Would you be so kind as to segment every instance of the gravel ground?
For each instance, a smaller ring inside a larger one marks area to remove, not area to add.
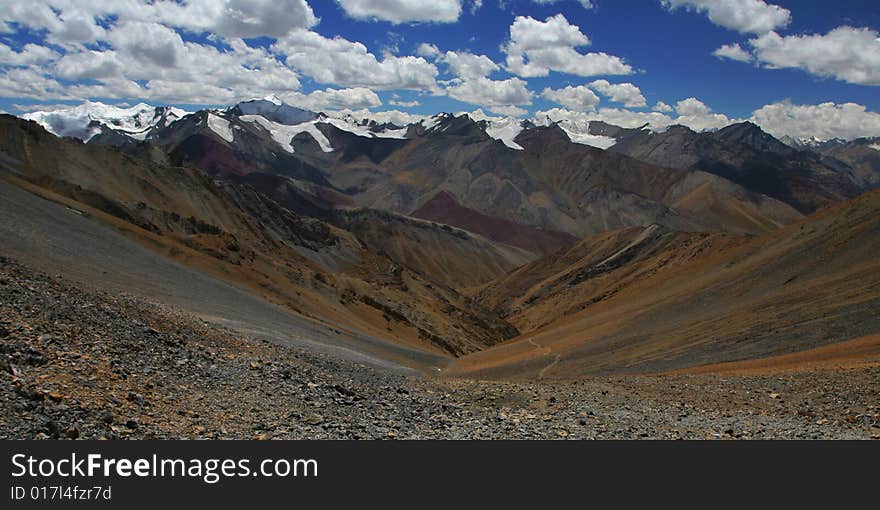
[[[520,384],[408,376],[288,346],[247,338],[181,311],[129,295],[83,290],[59,277],[36,272],[8,258],[0,257],[0,438],[228,438],[397,439],[428,438],[463,439],[649,439],[880,438],[880,368],[760,377],[729,377],[693,375],[593,378],[567,383]]]

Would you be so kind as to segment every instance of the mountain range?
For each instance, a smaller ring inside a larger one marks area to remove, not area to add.
[[[490,117],[481,112],[433,115],[402,122],[360,112],[310,112],[270,97],[197,112],[143,105],[123,109],[94,103],[64,110],[0,117],[0,174],[6,182],[75,208],[167,258],[225,281],[347,338],[355,350],[361,337],[382,340],[368,349],[401,361],[395,345],[447,359],[449,373],[482,377],[576,377],[588,373],[655,372],[797,352],[876,333],[880,326],[880,268],[876,264],[880,140],[778,140],[748,121],[711,132],[696,132],[682,125],[661,129]]]

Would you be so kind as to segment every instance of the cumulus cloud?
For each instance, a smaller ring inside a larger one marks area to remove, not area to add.
[[[190,0],[186,2],[131,0],[96,0],[88,2],[69,0],[7,0],[0,14],[0,19],[11,34],[28,29],[39,32],[44,38],[43,44],[27,44],[18,52],[0,44],[0,66],[5,67],[0,89],[1,96],[51,99],[128,98],[198,104],[216,104],[254,95],[297,90],[300,86],[297,73],[287,67],[265,48],[251,47],[239,37],[284,35],[295,27],[309,27],[318,22],[305,0]],[[208,32],[208,38],[216,44],[185,41],[180,31]],[[27,72],[11,72],[10,66],[28,66]],[[78,82],[62,85],[59,80]]]
[[[789,10],[773,4],[769,4],[763,0],[661,0],[662,5],[671,10],[685,8],[706,14],[713,23],[719,26],[742,33],[762,34],[788,26],[791,20],[791,14]]]
[[[393,99],[388,101],[389,105],[396,106],[406,108],[411,108],[415,107],[420,106],[421,103],[417,100],[408,101],[404,101],[399,99]]]
[[[613,84],[606,80],[597,80],[590,83],[589,87],[599,92],[613,101],[620,103],[627,107],[643,107],[647,105],[646,100],[639,88],[631,83]]]
[[[721,46],[713,52],[713,55],[721,59],[728,59],[743,62],[751,62],[753,58],[751,54],[740,46],[738,43],[734,43]]]
[[[348,16],[357,19],[389,21],[394,24],[417,22],[451,23],[457,21],[462,11],[462,0],[431,0],[427,2],[422,0],[336,0]]]
[[[286,103],[305,109],[313,111],[350,109],[355,110],[367,109],[381,106],[382,102],[378,95],[370,89],[359,87],[358,88],[317,90],[307,94],[295,92],[279,96]]]
[[[285,55],[288,66],[305,73],[319,83],[330,83],[348,87],[365,87],[384,90],[391,89],[436,89],[435,77],[439,74],[435,65],[421,57],[407,56],[398,57],[389,55],[380,60],[360,42],[353,42],[340,37],[330,39],[312,31],[299,30],[287,35],[272,46],[273,50]]]
[[[872,29],[843,26],[835,29],[824,35],[802,35],[784,36],[771,32],[749,41],[758,62],[770,68],[798,68],[822,77],[831,77],[851,83],[866,85],[880,85],[880,33]]]
[[[654,106],[652,109],[653,111],[658,112],[668,113],[673,111],[672,107],[666,103],[662,101],[658,101]]]
[[[448,95],[453,98],[468,103],[492,107],[498,107],[516,105],[526,105],[531,103],[534,94],[529,90],[525,81],[518,78],[512,78],[504,80],[493,80],[483,77],[466,80],[447,88]]]
[[[225,37],[279,37],[295,29],[310,28],[319,22],[306,0],[190,0],[186,2],[135,0],[95,0],[87,2],[79,0],[5,0],[0,18],[5,24],[16,23],[37,30],[48,30],[48,42],[62,44],[95,42],[103,37],[105,29],[97,20],[110,20],[115,18],[118,22],[136,22],[159,23],[197,33],[208,32]]]
[[[240,39],[228,40],[229,49],[221,50],[213,46],[184,41],[174,30],[160,24],[143,22],[123,22],[107,30],[104,39],[106,49],[97,50],[69,48],[63,56],[42,66],[30,66],[26,73],[6,71],[0,83],[0,95],[8,97],[23,97],[44,99],[133,98],[197,104],[216,104],[254,95],[297,90],[300,86],[296,73],[286,67],[265,49],[250,47]],[[57,79],[81,83],[62,86]],[[205,76],[212,78],[206,83]]]
[[[437,57],[440,53],[440,51],[436,45],[429,43],[421,43],[416,50],[416,55],[426,58],[432,58]]]
[[[677,124],[681,124],[689,127],[697,131],[712,130],[722,128],[736,122],[725,115],[713,112],[711,108],[696,98],[693,97],[680,101],[676,105],[675,110],[679,117],[675,120]]]
[[[510,38],[503,50],[507,56],[506,64],[509,71],[521,77],[543,77],[553,71],[582,76],[631,74],[633,69],[619,57],[600,52],[581,54],[575,48],[590,45],[592,41],[576,26],[571,24],[561,13],[548,18],[543,22],[527,16],[517,16],[510,28]]]
[[[437,61],[444,63],[449,67],[449,71],[456,76],[465,80],[485,77],[501,68],[488,57],[484,55],[477,55],[467,52],[460,52],[448,51]]]
[[[50,48],[34,44],[26,44],[20,51],[16,51],[4,44],[0,42],[0,63],[13,66],[28,66],[45,64],[58,59],[61,55]]]
[[[589,111],[594,111],[600,100],[598,96],[589,88],[585,86],[569,86],[559,89],[545,88],[541,95],[546,99],[562,105],[572,110],[584,112]]]
[[[751,120],[769,133],[777,137],[790,136],[796,138],[808,138],[815,137],[822,140],[836,138],[849,139],[880,136],[880,113],[870,112],[862,105],[851,103],[838,104],[831,102],[814,105],[799,105],[786,101],[765,105],[753,113]]]

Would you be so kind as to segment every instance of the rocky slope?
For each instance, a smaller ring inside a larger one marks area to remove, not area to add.
[[[822,370],[769,375],[666,375],[657,377],[591,378],[574,383],[524,384],[414,378],[343,361],[308,350],[279,346],[211,325],[178,310],[119,293],[84,291],[61,278],[34,271],[0,256],[0,439],[131,439],[631,439],[880,439],[880,397],[875,382],[880,373],[875,363],[838,371]]]
[[[454,289],[420,273],[425,266],[414,271],[387,255],[395,250],[373,249],[351,232],[318,219],[297,214],[249,187],[213,181],[196,169],[163,166],[114,148],[58,139],[35,124],[6,116],[0,118],[0,146],[4,155],[4,167],[56,197],[72,198],[80,209],[108,215],[105,221],[137,226],[128,233],[149,246],[248,287],[305,316],[424,349],[460,354],[484,347],[483,342],[495,343],[516,334],[514,329],[463,298]],[[439,250],[433,255],[432,264],[459,278],[456,282],[472,284],[489,279],[518,263],[518,254],[511,252],[507,267],[492,244],[468,235],[464,237],[438,225],[419,224],[421,231],[430,231],[435,239],[448,239],[458,249]],[[453,268],[465,266],[455,258],[464,257],[471,264],[480,255],[487,257],[483,271],[471,272],[473,282],[457,274]],[[398,253],[407,254],[406,243],[402,243]]]

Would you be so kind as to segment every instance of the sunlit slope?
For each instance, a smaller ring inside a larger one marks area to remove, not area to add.
[[[656,227],[605,234],[583,241],[592,247],[566,260],[566,254],[527,266],[540,273],[533,277],[526,267],[482,290],[487,304],[505,311],[509,320],[527,333],[509,342],[459,360],[454,371],[461,374],[510,377],[567,377],[604,372],[651,372],[797,352],[880,332],[880,192],[874,191],[767,235],[752,239],[694,234],[660,233]],[[614,255],[633,258],[609,268]],[[561,262],[571,261],[571,267],[556,267]]]

